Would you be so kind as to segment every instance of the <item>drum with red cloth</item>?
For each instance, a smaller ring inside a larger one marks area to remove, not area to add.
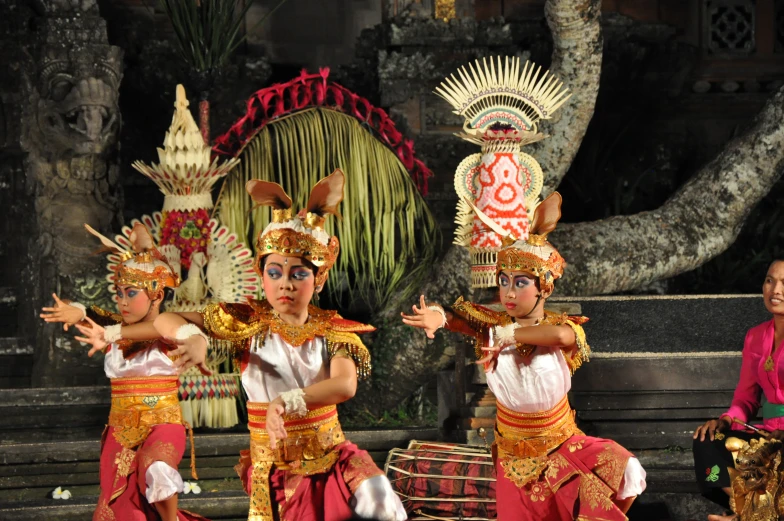
[[[496,518],[496,481],[490,448],[457,444],[411,441],[407,449],[393,449],[388,455],[385,470],[394,490],[399,494],[409,515],[409,520],[490,520]]]

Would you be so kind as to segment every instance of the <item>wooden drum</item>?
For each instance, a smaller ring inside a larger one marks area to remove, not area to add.
[[[389,453],[385,466],[385,471],[392,484],[393,489],[399,494],[409,515],[409,520],[491,520],[496,518],[496,479],[490,448],[458,444],[410,441],[408,449],[394,449]]]

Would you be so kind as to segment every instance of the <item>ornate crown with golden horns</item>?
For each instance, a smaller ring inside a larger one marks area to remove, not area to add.
[[[502,249],[498,252],[495,273],[497,277],[502,270],[517,271],[531,274],[539,279],[541,291],[553,292],[554,281],[562,276],[566,262],[554,246],[547,241],[547,235],[554,230],[561,216],[561,206],[562,198],[558,192],[554,192],[537,206],[529,226],[529,233],[527,238],[519,239],[495,222],[466,198],[466,203],[473,209],[479,220],[491,230],[502,237]]]
[[[164,287],[175,288],[179,286],[179,278],[165,258],[156,247],[153,239],[147,228],[142,224],[137,222],[132,229],[128,244],[129,248],[124,247],[102,235],[87,224],[84,225],[88,232],[97,237],[104,246],[100,251],[111,251],[109,267],[112,273],[106,278],[116,287],[122,285],[132,286],[144,289],[150,299],[155,300],[164,296]]]
[[[327,214],[332,214],[341,218],[337,208],[343,199],[345,179],[343,172],[338,169],[317,183],[312,189],[305,209],[294,216],[292,210],[292,200],[278,183],[251,179],[246,185],[246,189],[257,206],[272,206],[272,222],[257,236],[255,269],[261,275],[261,259],[268,254],[277,254],[288,257],[298,257],[308,261],[318,269],[315,280],[317,286],[323,285],[326,281],[329,271],[336,261],[339,250],[339,242],[336,236],[330,236],[324,228]]]

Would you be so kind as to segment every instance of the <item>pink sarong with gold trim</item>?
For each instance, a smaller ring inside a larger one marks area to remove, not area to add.
[[[494,449],[496,456],[498,521],[576,520],[583,521],[626,521],[627,517],[613,501],[621,487],[627,463],[633,455],[614,441],[587,436],[578,429],[574,420],[574,413],[565,396],[556,406],[547,411],[529,414],[514,412],[497,403],[496,439]]]

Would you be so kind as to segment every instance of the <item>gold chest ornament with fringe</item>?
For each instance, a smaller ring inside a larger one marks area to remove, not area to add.
[[[285,342],[297,348],[305,342],[320,336],[325,338],[329,357],[346,356],[356,362],[358,379],[366,379],[370,374],[372,369],[370,353],[356,334],[375,331],[375,327],[344,319],[335,311],[323,310],[312,305],[308,307],[309,317],[307,322],[301,326],[289,324],[282,320],[267,300],[249,300],[249,304],[210,304],[203,311],[204,327],[211,339],[211,347],[235,356],[240,352],[248,349],[255,338],[258,345],[262,345],[268,333],[277,333]]]

